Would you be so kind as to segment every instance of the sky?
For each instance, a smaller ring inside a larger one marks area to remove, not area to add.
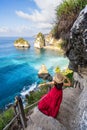
[[[54,23],[55,23],[56,15],[55,16],[56,10],[55,12],[56,7],[60,4],[62,0],[0,0],[0,36],[33,36],[40,32],[46,34],[50,32],[52,28]]]

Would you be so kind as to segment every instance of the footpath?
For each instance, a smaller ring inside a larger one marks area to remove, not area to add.
[[[72,129],[70,124],[71,118],[75,117],[74,107],[75,107],[77,100],[81,92],[81,90],[77,88],[67,88],[63,90],[63,99],[60,109],[59,113],[57,117],[57,119],[55,119],[51,117],[49,117],[40,112],[37,108],[38,107],[34,108],[34,112],[29,116],[28,125],[26,129],[24,130],[73,130],[73,127]]]

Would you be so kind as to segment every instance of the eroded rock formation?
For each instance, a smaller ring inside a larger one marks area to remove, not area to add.
[[[52,81],[52,77],[49,73],[45,65],[43,64],[42,64],[40,69],[38,73],[38,77],[44,79],[45,80]]]
[[[20,38],[18,39],[14,42],[14,46],[17,48],[24,48],[22,49],[26,48],[25,49],[30,47],[30,43],[29,45],[28,41],[24,40],[26,39]]]
[[[42,33],[38,33],[38,34],[35,41],[34,46],[36,48],[40,48],[38,49],[43,48],[44,45],[45,47],[45,39],[43,34]]]

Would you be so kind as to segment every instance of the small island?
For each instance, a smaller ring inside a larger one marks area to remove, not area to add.
[[[26,39],[20,38],[18,39],[14,42],[14,46],[17,48],[24,48],[25,49],[30,47],[30,43],[29,45],[28,41],[24,40]]]

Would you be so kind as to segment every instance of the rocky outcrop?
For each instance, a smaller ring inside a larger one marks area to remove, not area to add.
[[[38,49],[43,48],[44,45],[45,47],[45,39],[43,34],[42,33],[38,33],[38,34],[35,41],[34,46],[36,48],[40,48]]]
[[[14,46],[17,48],[29,48],[30,47],[30,43],[29,45],[28,41],[27,41],[22,38],[17,39],[14,43]]]
[[[74,106],[73,111],[73,115],[71,114],[69,123],[70,127],[70,130],[87,130],[87,5],[80,13],[72,28],[71,27],[70,38],[70,42],[68,46],[68,50],[67,53],[66,53],[70,61],[69,67],[74,71],[74,76],[73,74],[74,82],[74,86],[76,90],[78,88],[81,92],[79,96],[76,95],[76,104]]]
[[[52,77],[49,73],[45,65],[43,64],[42,64],[40,69],[38,73],[38,77],[44,79],[45,80],[52,81]]]
[[[69,44],[67,53],[66,53],[70,61],[70,65],[69,67],[75,71],[78,71],[79,68],[87,68],[87,7],[86,5],[85,9],[82,10],[79,15],[72,28],[71,27],[70,38],[70,42]],[[86,70],[87,72],[87,69]]]
[[[50,32],[48,36],[47,34],[45,37],[45,43],[48,47],[49,45],[52,46],[57,47],[61,49],[61,45],[63,42],[62,38],[61,40],[60,38],[59,40],[54,38]]]

